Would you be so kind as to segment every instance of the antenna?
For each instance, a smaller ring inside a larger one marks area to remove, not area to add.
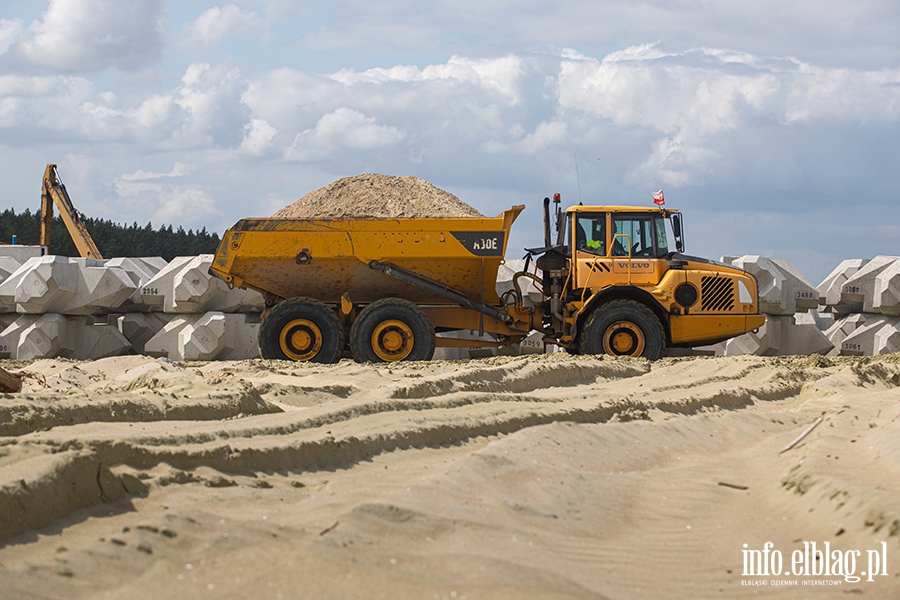
[[[573,153],[575,161],[576,180],[578,188],[579,196],[579,204],[583,203],[582,194],[580,184],[580,179],[578,169],[577,157],[577,153]]]

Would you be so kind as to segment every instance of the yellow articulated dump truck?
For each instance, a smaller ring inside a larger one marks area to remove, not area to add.
[[[512,225],[525,206],[515,206],[494,218],[463,218],[308,220],[262,218],[241,220],[224,234],[209,272],[232,286],[260,291],[267,301],[259,333],[259,349],[263,358],[330,363],[338,361],[348,349],[360,363],[431,359],[436,346],[498,346],[519,342],[532,331],[541,331],[544,341],[577,353],[623,355],[659,359],[667,348],[712,344],[758,328],[766,319],[758,313],[757,281],[750,273],[716,262],[683,254],[682,221],[679,211],[657,207],[573,206],[561,212],[557,193],[555,214],[551,215],[549,198],[544,198],[544,246],[528,250],[525,270],[514,275],[513,289],[498,297],[495,285]],[[531,279],[544,294],[540,302],[527,302],[520,283]],[[477,341],[438,335],[462,329],[492,334]],[[670,231],[676,249],[669,249]],[[534,256],[536,269],[528,269]]]

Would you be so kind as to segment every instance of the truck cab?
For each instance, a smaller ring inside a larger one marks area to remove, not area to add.
[[[684,254],[682,217],[677,210],[653,207],[577,205],[556,213],[557,243],[542,249],[536,265],[544,270],[545,295],[544,320],[545,333],[569,350],[589,354],[629,355],[657,359],[670,347],[688,347],[715,343],[758,328],[766,321],[758,311],[757,283],[752,274],[718,262]],[[545,238],[550,241],[550,214],[545,200]]]
[[[657,284],[667,270],[667,261],[669,253],[665,223],[668,216],[652,209],[639,210],[634,207],[589,207],[579,206],[570,208],[567,212],[566,224],[572,234],[566,238],[573,253],[574,274],[572,283],[575,288],[601,288],[621,282],[622,277],[630,278],[631,283],[637,285]]]

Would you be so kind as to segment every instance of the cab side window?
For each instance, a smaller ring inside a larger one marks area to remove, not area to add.
[[[579,215],[576,222],[575,231],[575,246],[577,250],[600,256],[606,256],[606,219],[605,215]]]

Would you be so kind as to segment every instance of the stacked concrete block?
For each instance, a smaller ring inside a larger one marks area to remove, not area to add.
[[[850,277],[846,281],[841,288],[840,302],[835,312],[842,308],[849,312],[859,312],[881,314],[891,316],[900,316],[900,257],[888,256],[876,256],[863,267]]]
[[[151,356],[166,357],[172,360],[239,360],[259,357],[257,342],[260,322],[257,314],[235,314],[212,311],[201,315],[178,315],[170,321],[155,335],[144,344],[144,353]]]
[[[722,261],[749,272],[755,276],[758,284],[759,312],[770,315],[790,316],[796,313],[819,308],[819,293],[788,260],[774,259],[753,255],[746,255],[738,257],[722,257]]]
[[[3,336],[3,332],[11,325],[12,325],[19,316],[15,314],[0,314],[0,359],[7,358],[11,358],[11,348]]]
[[[21,263],[11,257],[0,255],[0,283],[21,267]]]
[[[43,256],[30,259],[0,284],[0,302],[7,306],[14,303],[17,312],[27,314],[39,314],[56,313],[70,315],[85,315],[109,312],[119,307],[137,290],[137,286],[122,268],[105,266],[104,261],[92,259],[51,256]]]
[[[750,354],[764,356],[774,356],[828,354],[833,348],[833,344],[819,328],[814,319],[810,318],[797,320],[794,316],[786,316],[768,315],[765,323],[756,333],[752,332],[725,341],[724,354],[730,356]]]
[[[211,311],[228,312],[240,312],[261,311],[264,307],[264,301],[261,295],[253,290],[229,289],[224,282],[211,276],[208,271],[214,255],[201,255],[194,257],[176,257],[150,280],[142,286],[141,292],[143,304],[160,306],[163,312],[175,314],[193,314]]]
[[[890,256],[877,256],[870,260],[857,259],[844,261],[822,282],[819,287],[826,310],[836,315],[836,322],[825,332],[836,348],[832,354],[853,355],[877,355],[900,350],[900,263],[900,257]]]
[[[7,279],[10,275],[20,268],[21,264],[13,258],[5,256],[0,256],[0,283]],[[15,312],[15,305],[14,301],[0,297],[0,314],[5,313]]]
[[[836,320],[824,333],[834,347],[834,350],[829,353],[829,355],[839,355],[844,340],[855,331],[866,324],[874,315],[862,313],[855,313],[841,317]]]
[[[97,323],[92,316],[67,316],[59,314],[46,314],[42,315],[22,315],[0,332],[0,357],[24,360],[57,357],[90,360],[132,353],[131,343],[113,326],[105,323]]]
[[[900,351],[900,317],[889,317],[881,315],[862,313],[854,313],[839,320],[825,333],[835,346],[835,350],[832,354],[855,356],[872,356]]]
[[[841,298],[842,290],[847,281],[868,264],[869,260],[865,259],[849,259],[841,262],[817,287],[821,301],[829,313],[846,314],[851,313],[850,306],[842,304]]]
[[[145,354],[145,344],[164,328],[176,316],[158,312],[152,313],[134,312],[121,315],[110,315],[110,322],[115,323],[116,327],[130,343],[135,353],[140,354]]]
[[[126,273],[136,287],[134,293],[121,303],[117,310],[123,312],[149,312],[153,310],[158,310],[158,305],[144,305],[142,293],[144,287],[169,263],[160,257],[142,257],[140,258],[117,258],[105,260],[104,265],[108,268],[120,269]]]
[[[835,322],[834,314],[810,310],[804,313],[796,313],[794,316],[794,325],[813,325],[823,332],[827,331]]]

